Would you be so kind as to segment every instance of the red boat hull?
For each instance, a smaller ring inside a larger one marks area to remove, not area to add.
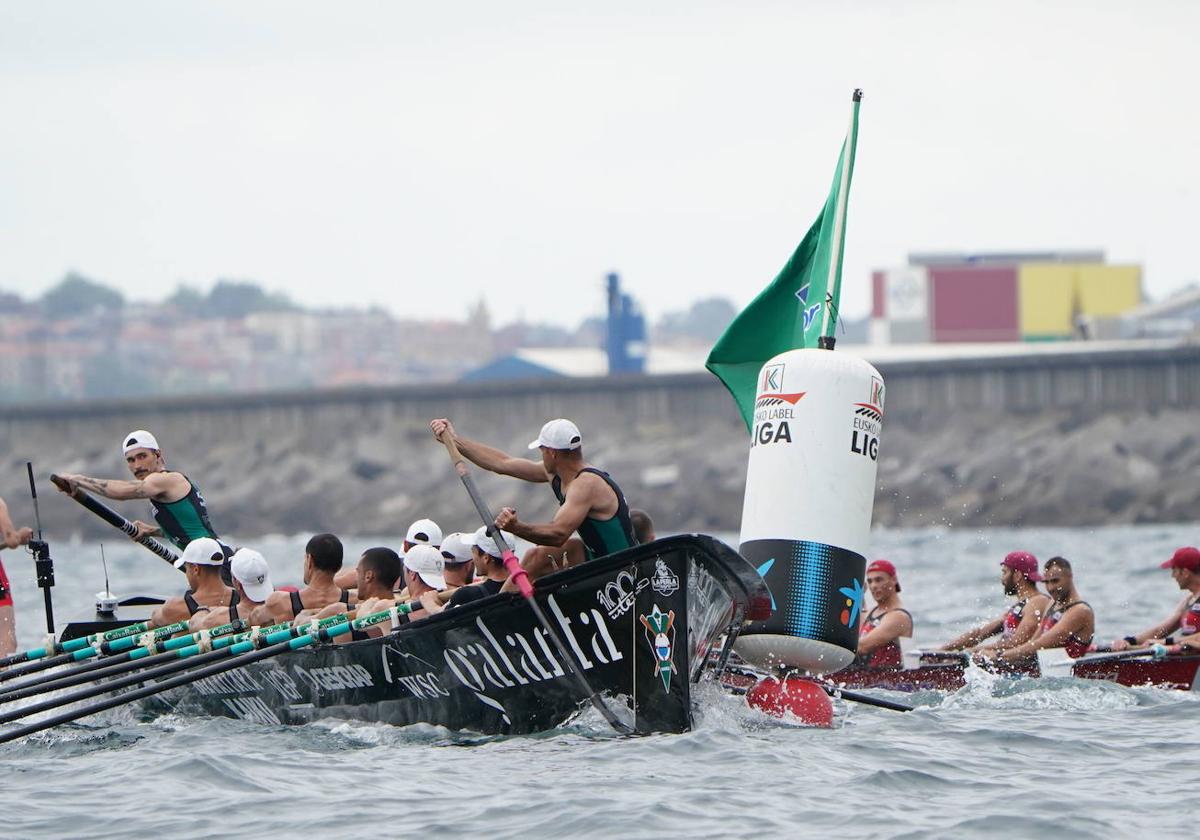
[[[1149,659],[1123,659],[1076,663],[1071,670],[1072,677],[1112,682],[1129,687],[1146,686],[1180,690],[1200,690],[1197,673],[1200,668],[1200,655]],[[831,682],[846,688],[875,688],[899,691],[938,690],[953,691],[965,686],[965,665],[961,663],[940,663],[923,665],[912,669],[876,669],[851,667],[830,675]],[[1036,666],[1001,671],[1001,675],[1036,677],[1040,675]]]
[[[1200,654],[1156,659],[1126,659],[1083,661],[1072,666],[1071,677],[1112,682],[1129,687],[1151,686],[1168,689],[1200,691]],[[958,661],[922,665],[911,669],[885,669],[853,667],[828,675],[828,680],[835,685],[849,689],[871,688],[907,692],[927,690],[954,691],[966,686],[965,665]],[[723,684],[736,690],[746,690],[756,682],[760,675],[734,668],[726,671],[721,677]],[[1018,677],[1040,677],[1037,666],[1002,670],[1000,675]]]

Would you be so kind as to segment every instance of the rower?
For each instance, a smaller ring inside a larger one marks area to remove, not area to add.
[[[235,597],[227,607],[214,607],[207,611],[196,613],[189,622],[189,628],[192,632],[221,626],[239,619],[248,619],[254,610],[264,604],[268,596],[274,591],[268,563],[261,553],[253,549],[243,547],[236,551],[229,562]]]
[[[638,544],[642,545],[652,542],[656,539],[656,535],[653,523],[648,513],[639,509],[630,509],[630,516],[631,521]]]
[[[866,571],[866,583],[876,605],[862,618],[855,665],[873,668],[900,668],[903,662],[899,638],[911,638],[913,631],[912,615],[904,607],[899,595],[901,588],[895,567],[889,560],[877,559],[869,564]]]
[[[252,624],[263,626],[294,620],[301,622],[306,621],[312,614],[333,603],[340,602],[347,605],[351,603],[351,592],[335,584],[335,577],[342,566],[343,548],[341,541],[330,532],[314,535],[306,544],[303,567],[303,581],[305,586],[297,592],[277,591],[270,594],[263,605],[252,612],[250,619]]]
[[[1070,563],[1062,557],[1052,557],[1043,566],[1043,582],[1047,592],[1053,600],[1041,622],[1038,632],[1032,639],[1022,644],[999,653],[998,658],[1007,662],[1016,662],[1033,657],[1039,649],[1064,648],[1070,658],[1077,658],[1088,652],[1094,635],[1094,613],[1089,604],[1081,599],[1074,584],[1073,573]]]
[[[1007,554],[1001,564],[1000,581],[1006,595],[1018,599],[1003,615],[970,630],[943,646],[941,650],[952,651],[974,648],[977,652],[998,651],[1024,644],[1036,634],[1051,599],[1037,590],[1035,583],[1042,580],[1036,557],[1028,552],[1016,551]],[[984,646],[979,643],[999,633],[1000,639]]]
[[[236,603],[237,593],[223,582],[221,572],[226,560],[222,545],[213,538],[201,537],[190,541],[174,565],[184,571],[190,589],[181,596],[169,598],[153,612],[149,622],[152,627],[160,627],[180,621],[188,620],[199,612],[206,611],[216,607],[229,607]]]
[[[1177,549],[1170,559],[1160,564],[1160,568],[1169,569],[1178,587],[1188,592],[1169,617],[1156,626],[1113,642],[1111,646],[1114,651],[1156,643],[1164,639],[1168,644],[1181,639],[1167,639],[1174,634],[1180,637],[1192,636],[1200,632],[1200,552],[1197,548],[1188,546]]]
[[[449,600],[448,606],[455,607],[474,602],[500,593],[510,575],[503,561],[503,553],[496,541],[488,532],[487,528],[482,527],[472,534],[463,535],[463,539],[471,548],[475,571],[478,582],[455,590]],[[426,594],[422,599],[423,606],[432,614],[440,611],[442,606],[434,595]],[[507,544],[512,545],[512,535],[501,532],[502,537]]]
[[[508,455],[498,449],[458,436],[448,419],[435,419],[429,425],[439,441],[446,433],[455,441],[461,454],[483,469],[535,483],[549,483],[561,507],[552,521],[544,524],[522,523],[514,508],[504,507],[495,519],[495,525],[533,543],[521,562],[530,578],[538,578],[560,567],[568,567],[633,546],[637,544],[624,494],[608,474],[584,461],[581,448],[582,438],[578,427],[569,420],[560,418],[547,422],[528,449],[541,451],[541,463]]]
[[[442,531],[436,522],[427,518],[415,520],[408,528],[405,539],[402,543],[401,557],[415,545],[431,545],[438,548],[442,542]],[[336,576],[335,581],[339,587],[350,588],[354,587],[356,579],[356,569],[345,569]]]
[[[70,495],[77,487],[114,500],[148,499],[152,506],[156,526],[137,519],[132,523],[137,531],[130,537],[136,541],[148,536],[164,536],[182,550],[194,539],[202,537],[219,539],[212,525],[205,500],[199,489],[185,474],[167,469],[163,452],[154,435],[145,430],[137,430],[124,437],[122,447],[125,460],[134,480],[106,480],[75,474],[61,475],[64,482],[58,489]],[[223,546],[227,558],[233,553],[229,547]],[[228,582],[227,565],[222,574]]]
[[[10,585],[2,561],[0,561],[0,657],[8,656],[15,652],[17,648],[14,605]],[[30,542],[33,536],[33,529],[26,527],[18,528],[14,526],[4,500],[0,497],[0,548],[14,549]]]
[[[454,532],[443,537],[440,548],[440,552],[443,559],[443,575],[447,590],[452,590],[470,584],[473,578],[474,564],[471,546],[466,540],[471,535],[465,535],[459,532]]]
[[[355,568],[357,593],[359,598],[356,614],[363,616],[389,609],[395,602],[393,590],[402,573],[403,563],[396,551],[386,547],[373,547],[363,552]],[[389,629],[386,625],[375,625],[365,630],[352,630],[335,637],[334,642],[343,643],[381,635]],[[318,620],[347,612],[348,606],[339,601],[324,608],[315,615]],[[397,615],[397,625],[407,623],[409,619],[407,615]]]
[[[411,621],[428,617],[431,613],[423,607],[424,599],[427,595],[432,598],[447,588],[443,573],[443,561],[439,550],[430,545],[414,545],[403,557],[403,574],[406,588],[412,609],[408,616]]]

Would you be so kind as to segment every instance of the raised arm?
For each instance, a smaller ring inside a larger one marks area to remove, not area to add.
[[[864,636],[860,636],[856,652],[860,655],[869,654],[903,636],[911,636],[912,626],[911,618],[905,613],[898,610],[894,610],[884,615],[877,626]]]
[[[476,465],[488,471],[536,483],[544,483],[550,480],[542,464],[528,459],[514,457],[488,445],[462,437],[456,433],[449,419],[440,418],[430,422],[430,429],[440,442],[444,434],[450,434],[462,455]]]
[[[66,487],[58,487],[62,492],[70,494],[76,487],[115,500],[152,499],[162,501],[178,494],[181,489],[180,484],[187,482],[180,473],[159,472],[150,474],[143,480],[100,479],[76,474],[61,475],[66,483]]]

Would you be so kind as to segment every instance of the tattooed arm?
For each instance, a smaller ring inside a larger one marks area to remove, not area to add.
[[[179,473],[156,472],[152,473],[142,480],[99,479],[78,474],[61,476],[69,485],[68,493],[77,488],[115,500],[153,499],[161,501],[170,500],[178,482],[187,482]]]

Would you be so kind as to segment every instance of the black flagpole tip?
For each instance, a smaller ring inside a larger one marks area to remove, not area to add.
[[[863,94],[862,89],[856,88],[853,92],[852,97],[852,101],[857,102],[861,101]]]

